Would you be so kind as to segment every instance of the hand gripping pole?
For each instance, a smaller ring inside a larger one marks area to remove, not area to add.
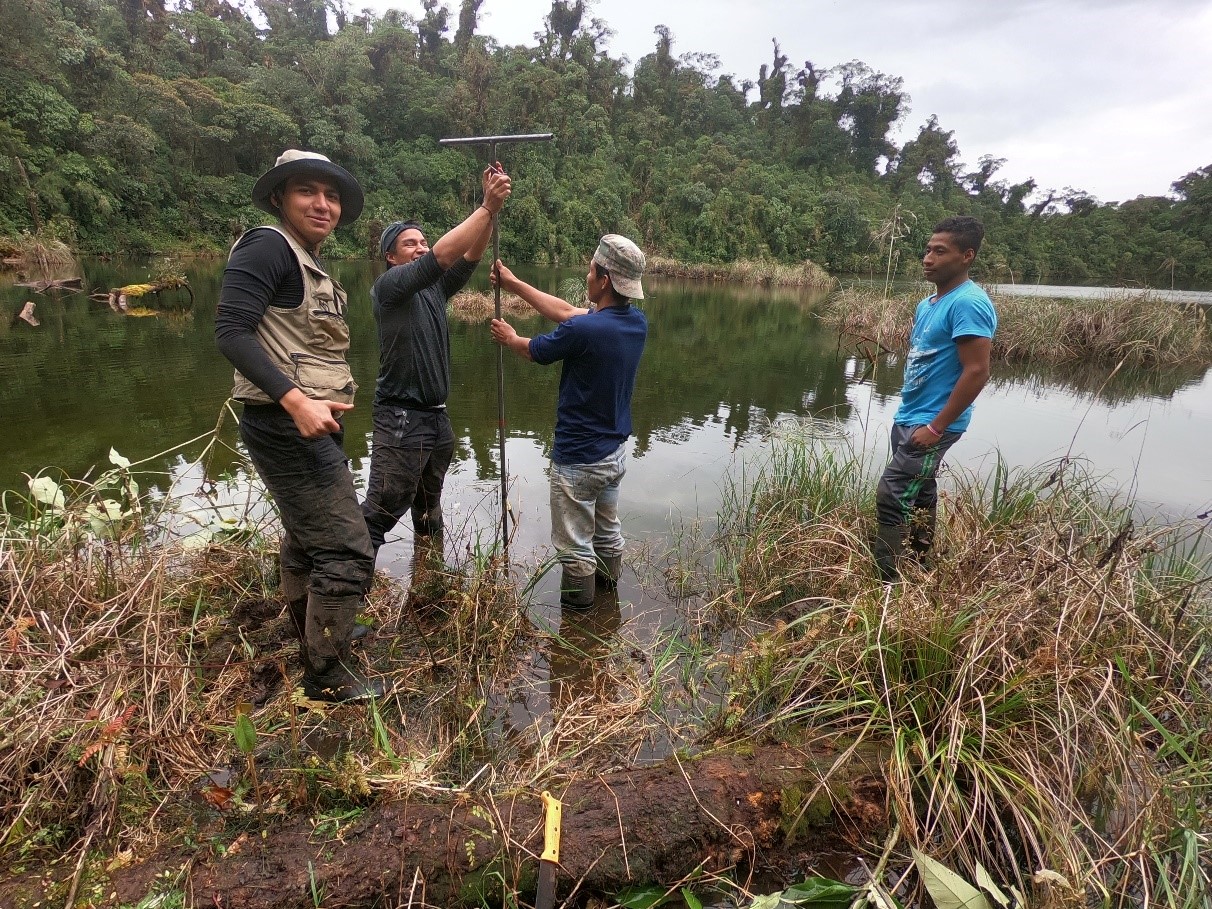
[[[509,561],[508,478],[505,454],[505,431],[504,348],[498,345],[497,350],[498,442],[501,484],[501,545],[505,562]],[[554,136],[550,133],[533,134],[503,135],[440,139],[439,145],[489,145],[489,163],[498,161],[497,150],[498,145],[526,142],[541,142],[553,140]],[[498,215],[492,214],[492,252],[494,270],[499,257],[499,238]],[[499,280],[494,288],[495,318],[500,319],[502,315]]]

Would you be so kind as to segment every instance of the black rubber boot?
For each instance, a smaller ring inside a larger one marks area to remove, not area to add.
[[[282,598],[286,601],[288,625],[299,645],[299,654],[301,663],[306,666],[305,628],[307,608],[309,573],[288,569],[281,569],[280,590]]]
[[[872,550],[877,570],[881,579],[886,583],[894,583],[900,580],[899,563],[904,554],[905,546],[905,529],[903,525],[890,525],[878,524],[876,536],[872,542]]]
[[[440,537],[444,527],[442,510],[439,504],[418,517],[414,512],[413,526],[415,537]]]
[[[924,509],[917,510],[909,527],[908,544],[916,561],[924,567],[930,567],[929,555],[935,539],[936,513],[936,508]]]
[[[591,572],[586,575],[572,575],[565,567],[562,571],[561,584],[561,604],[575,608],[586,608],[593,605],[596,591],[596,582],[595,573]]]
[[[607,588],[612,589],[616,587],[621,574],[622,560],[621,555],[611,555],[607,556],[599,556],[595,572],[596,580]]]
[[[350,655],[350,646],[357,613],[363,600],[362,596],[328,597],[312,593],[308,599],[306,626],[306,655],[302,685],[305,696],[313,700],[333,702],[348,702],[382,697],[386,691],[381,681],[367,679]]]
[[[310,573],[282,569],[280,590],[287,603],[287,608],[290,625],[300,645],[300,661],[306,661],[305,644],[305,630]],[[372,629],[370,625],[355,622],[351,635],[351,641],[355,643],[360,642],[368,636]]]

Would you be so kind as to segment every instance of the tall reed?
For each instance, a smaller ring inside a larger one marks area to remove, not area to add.
[[[777,440],[769,457],[729,501],[723,524],[729,561],[721,567],[711,605],[754,635],[733,660],[716,732],[813,741],[883,751],[891,795],[891,819],[905,842],[975,875],[979,864],[1029,893],[1031,906],[1091,904],[1191,907],[1212,901],[1208,873],[1212,844],[1194,831],[1212,830],[1212,689],[1207,562],[1200,559],[1200,529],[1143,526],[1133,521],[1130,503],[1117,502],[1070,462],[1035,471],[998,470],[990,479],[956,475],[943,497],[937,561],[927,570],[906,565],[903,583],[890,587],[877,582],[867,548],[872,472],[860,456],[837,444],[794,438]]]
[[[648,274],[707,281],[775,286],[804,287],[820,289],[831,289],[837,285],[837,280],[810,259],[794,265],[776,262],[772,260],[753,260],[743,259],[721,264],[705,263],[687,263],[654,255],[648,259],[646,270]]]
[[[1206,365],[1212,362],[1212,336],[1203,307],[1173,304],[1156,299],[1147,292],[1124,292],[1087,299],[1050,299],[993,294],[999,322],[993,343],[994,359],[1052,364],[1094,363],[1131,368],[1159,368],[1189,364]],[[846,336],[874,343],[887,352],[905,353],[916,303],[930,291],[924,285],[921,295],[887,297],[865,290],[850,288],[830,298],[822,312],[822,320]]]

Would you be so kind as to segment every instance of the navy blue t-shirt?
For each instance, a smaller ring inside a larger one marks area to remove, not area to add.
[[[646,339],[647,321],[642,311],[632,306],[610,306],[589,314],[575,316],[562,323],[551,333],[531,339],[528,350],[534,362],[545,365],[563,360],[552,461],[561,465],[590,464],[602,461],[626,441],[632,430],[630,407],[639,363]]]

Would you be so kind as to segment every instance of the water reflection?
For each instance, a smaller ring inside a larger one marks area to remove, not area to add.
[[[622,619],[617,590],[599,588],[592,606],[583,610],[565,608],[561,612],[558,631],[552,638],[548,652],[550,709],[555,713],[583,698],[608,702],[613,699],[615,682],[606,658],[617,643],[617,635]]]
[[[667,540],[669,524],[715,514],[721,479],[735,463],[762,449],[767,426],[785,417],[830,419],[874,447],[881,445],[902,378],[895,359],[870,360],[822,329],[812,313],[815,296],[792,289],[741,288],[654,279],[646,308],[651,328],[633,404],[636,439],[622,504],[628,534],[639,542]],[[221,418],[232,372],[213,345],[213,311],[221,280],[221,261],[192,262],[186,269],[197,303],[184,317],[131,318],[89,301],[86,291],[146,280],[146,264],[85,261],[85,294],[51,296],[0,283],[0,311],[11,314],[31,296],[36,300],[40,326],[0,318],[0,407],[6,431],[0,454],[0,488],[25,488],[21,474],[54,465],[77,477],[106,462],[110,447],[160,473],[163,487],[180,456],[167,448],[221,426],[220,446],[207,461],[208,480],[240,466],[233,421]],[[982,395],[970,435],[956,450],[957,459],[980,462],[996,445],[1013,464],[1031,464],[1075,449],[1170,513],[1212,501],[1212,481],[1200,461],[1212,445],[1208,379],[1202,369],[1139,374],[1080,367],[1058,372],[998,365],[992,386]],[[454,520],[472,538],[496,524],[496,352],[485,325],[452,322],[452,387],[449,407],[459,444],[448,488]],[[552,439],[559,370],[505,359],[511,501],[518,517],[518,552],[541,551],[546,544],[546,462]],[[339,262],[333,269],[351,294],[352,371],[364,390],[360,405],[347,415],[347,447],[358,479],[364,481],[371,435],[369,398],[378,364],[368,292],[380,266],[369,262]],[[385,553],[386,568],[402,575],[410,570],[410,531]],[[553,292],[568,271],[522,269],[527,280]],[[526,333],[545,329],[538,319],[521,323]],[[634,588],[624,590],[624,601],[639,599]]]

